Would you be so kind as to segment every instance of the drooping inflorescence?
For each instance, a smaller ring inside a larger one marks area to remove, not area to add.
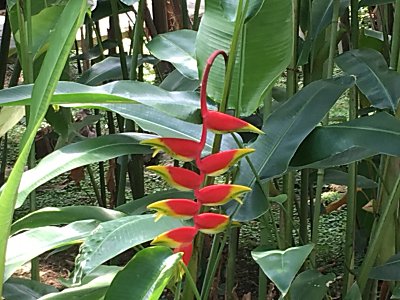
[[[200,94],[201,114],[203,121],[201,137],[199,142],[185,139],[164,137],[145,140],[142,144],[150,145],[155,150],[155,154],[162,150],[176,159],[186,162],[195,161],[200,174],[183,168],[168,166],[153,166],[148,168],[161,176],[173,187],[179,190],[193,190],[196,199],[167,199],[150,204],[148,208],[156,211],[156,220],[165,215],[187,220],[193,218],[194,226],[185,226],[174,229],[161,234],[152,241],[152,245],[163,245],[173,248],[175,252],[183,252],[183,262],[187,265],[191,257],[193,248],[193,239],[199,231],[208,234],[215,234],[223,231],[229,224],[229,216],[212,212],[200,213],[201,206],[220,206],[233,199],[241,203],[239,196],[249,191],[250,187],[231,184],[216,184],[202,187],[206,176],[217,176],[224,173],[241,158],[255,150],[253,149],[236,149],[218,152],[205,157],[200,157],[206,141],[207,130],[220,134],[247,131],[262,134],[261,130],[242,120],[224,113],[208,110],[206,102],[206,88],[210,69],[216,57],[221,54],[227,61],[227,55],[222,49],[213,52],[207,61],[203,76]]]

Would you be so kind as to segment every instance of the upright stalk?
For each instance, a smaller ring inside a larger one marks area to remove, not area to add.
[[[397,0],[395,4],[395,14],[394,19],[393,30],[391,48],[390,59],[389,68],[396,71],[399,54],[400,39],[398,35],[400,31],[400,1],[398,0]]]
[[[348,290],[353,286],[354,275],[349,271],[354,268],[354,241],[355,237],[356,215],[357,208],[356,204],[357,196],[357,184],[356,180],[357,176],[357,168],[356,163],[349,164],[348,175],[348,181],[347,194],[348,198],[347,205],[347,219],[346,224],[345,247],[345,256],[344,258],[345,270],[343,282],[343,290],[342,294],[346,295]],[[352,49],[358,48],[358,5],[357,1],[352,1],[351,5],[351,45]],[[356,118],[357,112],[357,100],[358,94],[357,89],[355,86],[351,91],[349,102],[349,119],[352,120]]]
[[[333,11],[331,25],[329,29],[329,52],[327,68],[326,73],[326,78],[332,78],[333,74],[334,62],[334,58],[336,51],[337,37],[337,29],[339,14],[340,0],[334,0],[333,5]],[[313,216],[312,231],[312,235],[311,239],[314,244],[318,244],[319,224],[320,215],[321,211],[321,204],[322,190],[324,179],[324,169],[318,169],[317,174],[317,184],[315,198]],[[313,265],[316,265],[316,252],[317,251],[313,250],[310,257]],[[324,125],[328,124],[329,115],[324,117],[323,123]]]
[[[199,14],[200,7],[201,1],[201,0],[196,0],[195,4],[194,17],[192,29],[194,30],[198,30],[200,21]]]
[[[5,20],[4,22],[0,48],[0,61],[2,61],[2,63],[0,63],[0,90],[4,88],[7,66],[9,51],[11,36],[11,29],[9,21],[9,15],[7,9],[6,11]]]

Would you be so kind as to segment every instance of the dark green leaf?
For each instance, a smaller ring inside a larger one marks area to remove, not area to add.
[[[13,277],[4,282],[3,297],[8,300],[34,300],[38,299],[43,296],[50,293],[59,292],[55,287],[41,283],[36,281],[23,278],[15,278]]]
[[[176,275],[178,271],[177,268],[182,254],[177,253],[173,254],[170,248],[162,247],[151,247],[142,250],[135,255],[128,263],[123,270],[116,275],[109,288],[105,296],[105,300],[124,299],[138,299],[155,300],[159,299],[162,294],[165,287],[172,277]]]
[[[151,240],[160,234],[171,229],[183,226],[179,220],[168,217],[163,217],[157,222],[154,221],[154,215],[145,215],[143,216],[130,216],[102,223],[97,227],[81,246],[79,256],[77,257],[74,275],[74,282],[80,282],[84,276],[88,274],[104,262],[129,249],[135,246]]]
[[[383,4],[392,3],[395,1],[393,0],[361,0],[359,3],[359,7],[373,5],[378,5]]]
[[[378,280],[391,281],[399,281],[400,279],[400,253],[398,253],[393,256],[389,258],[387,262],[386,261],[383,265],[377,266],[372,268],[369,274],[369,278]]]
[[[179,72],[191,80],[197,80],[198,76],[197,63],[195,57],[195,44],[197,32],[192,30],[183,29],[181,30],[160,34],[155,37],[149,42],[146,45],[150,52],[158,59],[172,63]]]
[[[96,86],[110,81],[123,80],[120,58],[118,57],[107,57],[107,58],[97,63],[83,73],[81,77],[76,82],[84,84],[91,86]],[[149,63],[154,64],[158,62],[158,60],[151,56],[147,55],[145,56],[139,55],[138,60],[138,64],[139,66],[145,63]],[[126,56],[128,73],[130,70],[132,56]]]
[[[182,75],[178,70],[175,70],[168,74],[168,75],[161,83],[159,86],[161,88],[168,91],[194,91],[198,88],[200,84],[200,80],[192,80]]]
[[[324,175],[324,184],[328,184],[347,185],[348,183],[348,173],[345,172],[340,170],[334,169],[326,169]],[[357,175],[357,187],[365,189],[375,188],[377,187],[377,183],[370,179],[366,177],[361,175]],[[317,177],[317,173],[313,172],[310,176],[310,180],[316,181]]]
[[[319,300],[324,299],[329,287],[329,282],[335,281],[335,274],[331,273],[324,275],[319,272],[315,270],[308,270],[301,273],[296,277],[291,286],[290,291],[291,299],[296,300],[301,300],[305,299],[312,300]]]
[[[257,251],[255,250],[251,252],[253,258],[270,280],[273,281],[276,286],[282,294],[282,298],[286,295],[296,274],[312,250],[314,246],[310,244],[302,246],[290,248],[284,251],[277,250],[263,251]]]
[[[369,100],[374,107],[381,109],[389,109],[395,113],[400,97],[400,91],[398,87],[400,84],[400,74],[395,71],[389,70],[385,60],[381,53],[375,50],[369,49],[355,49],[346,52],[336,58],[336,62],[339,67],[348,74],[356,76],[356,84],[360,90]]]
[[[358,282],[354,282],[352,286],[345,297],[344,300],[362,300],[362,297],[361,292],[357,283]]]
[[[269,179],[283,173],[287,170],[289,162],[298,147],[303,140],[323,118],[342,93],[354,83],[352,78],[349,76],[333,79],[316,81],[308,85],[303,89],[281,105],[268,117],[264,124],[263,129],[266,134],[260,137],[251,145],[256,151],[249,156],[259,176],[263,179]],[[252,187],[252,191],[246,194],[244,203],[240,208],[235,218],[241,221],[253,219],[264,213],[268,207],[268,202],[266,201],[260,186],[256,183],[256,179],[247,161],[242,160],[240,171],[235,183]],[[235,207],[231,203],[230,211]],[[325,101],[320,101],[322,97]]]
[[[291,167],[298,168],[303,168],[307,167],[314,168],[330,167],[334,166],[347,164],[379,153],[396,156],[400,156],[400,121],[387,113],[382,112],[371,116],[364,117],[340,124],[318,127],[304,140],[290,163]]]
[[[47,207],[33,212],[14,222],[11,229],[11,234],[14,234],[20,231],[50,225],[58,225],[71,223],[76,221],[93,219],[102,222],[117,219],[126,216],[124,213],[113,210],[100,207],[90,206],[72,206],[68,207]]]
[[[81,60],[90,60],[95,59],[101,56],[102,52],[98,44],[86,52],[81,54],[70,57],[70,61],[78,59]],[[117,42],[112,40],[107,39],[107,40],[102,41],[102,49],[104,50],[108,50],[117,47]]]

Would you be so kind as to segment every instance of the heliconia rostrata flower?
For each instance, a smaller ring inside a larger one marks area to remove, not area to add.
[[[245,131],[263,134],[263,132],[254,126],[240,119],[220,112],[208,110],[206,102],[206,87],[211,66],[218,55],[222,55],[227,62],[227,55],[224,51],[216,50],[208,59],[203,75],[200,93],[201,109],[201,115],[203,120],[202,131],[200,141],[189,140],[177,138],[155,138],[143,141],[142,144],[149,145],[155,150],[154,155],[162,150],[174,158],[186,162],[195,161],[199,173],[178,167],[168,166],[152,166],[147,168],[163,177],[172,187],[182,191],[193,190],[196,199],[168,199],[155,202],[149,205],[148,209],[156,210],[156,221],[164,215],[187,220],[193,219],[194,226],[184,226],[170,230],[156,237],[150,244],[155,245],[163,245],[174,249],[174,253],[183,252],[182,260],[187,266],[192,255],[194,238],[199,231],[208,234],[215,234],[223,231],[231,223],[230,216],[211,212],[200,213],[201,206],[220,206],[233,199],[241,203],[240,196],[251,190],[250,187],[232,184],[216,184],[203,187],[205,176],[218,176],[224,173],[244,156],[254,152],[254,149],[236,149],[218,152],[205,157],[201,157],[202,150],[205,146],[207,130],[220,134]]]

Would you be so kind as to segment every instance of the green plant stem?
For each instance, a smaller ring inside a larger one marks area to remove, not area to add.
[[[187,282],[188,280],[189,285],[191,288],[193,292],[196,299],[197,300],[201,300],[201,297],[197,288],[195,282],[192,277],[190,272],[185,264],[181,261],[180,260],[180,264],[184,270],[185,272]]]
[[[192,29],[194,30],[198,30],[200,22],[199,13],[200,8],[201,0],[196,0],[195,4],[194,15],[193,24]],[[187,0],[182,0],[185,1]]]
[[[130,78],[132,80],[137,80],[138,78],[137,68],[138,66],[138,59],[139,53],[140,55],[142,51],[143,35],[143,25],[144,17],[145,1],[143,0],[139,0],[138,11],[136,17],[133,40],[133,50],[131,63]]]
[[[2,63],[0,63],[0,90],[4,88],[7,66],[9,51],[11,36],[11,29],[9,21],[9,15],[7,9],[4,22],[0,48],[0,61],[2,61]]]
[[[231,300],[234,299],[233,296],[234,283],[236,266],[236,259],[238,251],[239,235],[239,228],[235,227],[234,228],[230,228],[229,233],[228,255],[226,271],[226,279],[225,296],[227,300]]]
[[[309,205],[308,203],[309,199],[309,195],[308,191],[309,185],[309,170],[307,169],[303,169],[302,171],[301,169],[301,173],[300,206],[299,212],[300,232],[300,236],[302,240],[303,240],[305,244],[308,243],[308,225]]]
[[[117,42],[119,51],[119,55],[122,73],[122,76],[124,80],[129,79],[129,75],[127,65],[126,58],[123,45],[121,30],[119,21],[118,10],[118,0],[111,0],[112,17],[113,21],[114,29],[114,33],[116,37]]]
[[[318,244],[319,226],[320,213],[322,189],[323,185],[324,175],[324,170],[322,169],[318,169],[317,174],[317,184],[314,204],[313,205],[313,217],[312,228],[311,241],[316,245]],[[315,250],[313,250],[310,255],[311,263],[316,266],[316,254]]]
[[[88,166],[86,167],[88,172],[90,181],[93,187],[94,192],[96,197],[97,203],[98,201],[99,206],[103,206],[103,204],[101,196],[98,185],[97,184],[95,178],[94,173],[90,165],[86,165]]]
[[[268,246],[269,242],[271,238],[270,224],[268,216],[272,216],[270,215],[264,214],[259,218],[260,224],[259,223],[260,233],[260,245],[263,246]],[[268,287],[268,279],[264,272],[261,268],[258,268],[258,298],[259,300],[263,300],[266,298]],[[270,222],[274,222],[273,218]]]
[[[8,133],[5,133],[5,134],[1,140],[3,145],[1,152],[1,157],[0,178],[0,185],[3,185],[5,181],[5,176],[7,161],[8,143]]]
[[[398,204],[400,196],[400,174],[399,174],[393,187],[393,189],[389,197],[387,204],[382,210],[375,228],[373,238],[372,236],[368,246],[366,255],[361,266],[357,282],[360,288],[361,294],[366,287],[367,282],[369,273],[374,263],[380,249],[380,245],[384,230],[386,230],[389,219],[389,214],[395,210]]]
[[[94,32],[95,32],[95,35],[98,47],[99,47],[101,61],[105,59],[104,50],[102,42],[102,40],[99,28],[99,24],[94,22],[93,21],[91,17],[90,18],[90,23],[92,27]]]
[[[188,29],[190,28],[190,22],[188,12],[187,5],[187,1],[185,0],[181,0],[181,10],[182,18],[183,28]]]
[[[181,294],[182,280],[179,280],[176,287],[174,296],[174,300],[180,300]]]
[[[398,65],[399,49],[400,45],[400,38],[398,33],[400,32],[400,1],[398,0],[397,0],[395,4],[395,11],[393,29],[391,48],[390,59],[389,68],[393,70],[396,70]]]
[[[106,194],[105,175],[104,162],[99,162],[98,167],[99,165],[99,172],[100,192],[100,197],[101,201],[100,206],[105,207],[107,206],[106,199]],[[96,124],[96,136],[99,137],[102,135],[101,124],[100,119]],[[99,115],[100,113],[99,109],[95,109],[95,115]]]

